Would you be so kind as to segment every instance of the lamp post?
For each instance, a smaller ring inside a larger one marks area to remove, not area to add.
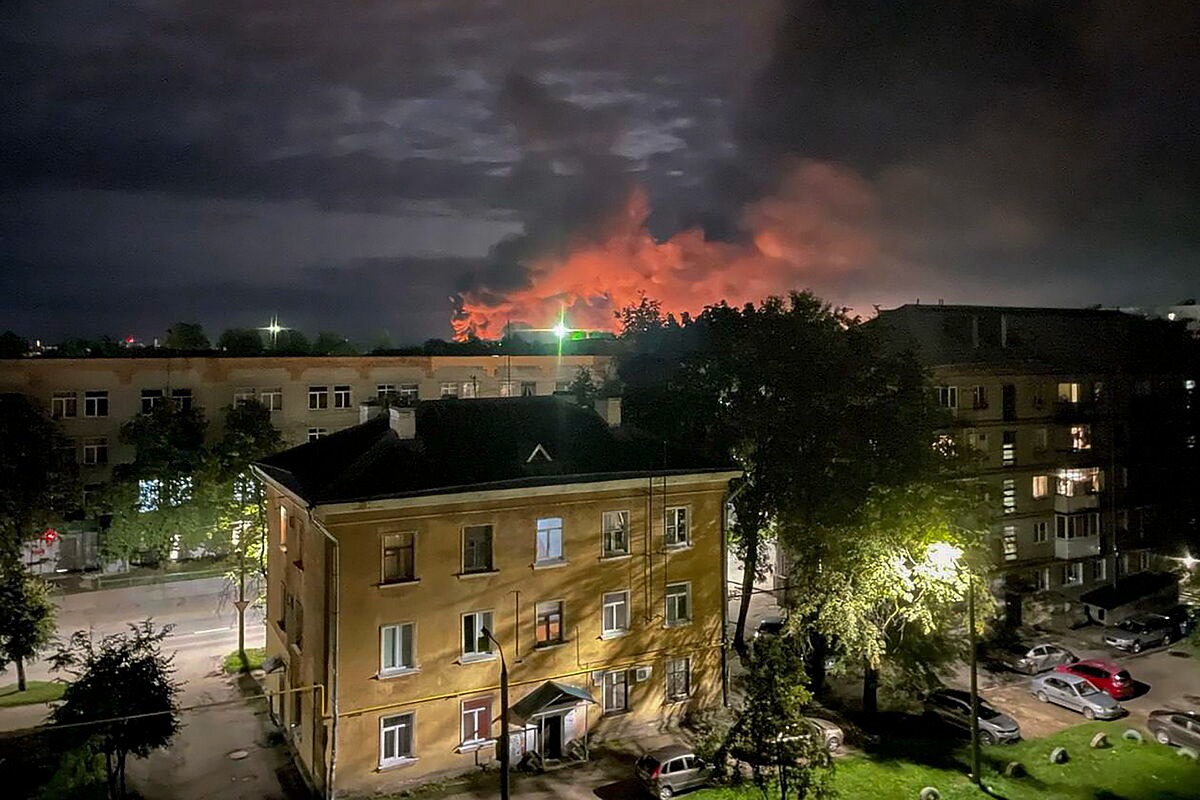
[[[970,703],[971,771],[969,778],[976,786],[981,786],[980,761],[979,701],[977,679],[977,650],[975,616],[975,601],[974,584],[969,574],[966,575],[967,587],[969,661],[970,677]],[[927,557],[930,563],[942,570],[953,570],[956,577],[960,579],[964,578],[964,570],[962,561],[963,551],[954,545],[939,542],[929,547]]]
[[[510,794],[510,771],[508,677],[507,667],[502,646],[487,627],[482,627],[482,632],[486,638],[495,644],[501,660],[500,691],[501,717],[500,721],[501,729],[499,740],[500,750],[499,756],[501,775],[501,800],[509,800]]]

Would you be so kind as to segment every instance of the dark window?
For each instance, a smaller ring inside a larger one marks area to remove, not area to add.
[[[172,399],[177,409],[186,412],[191,410],[193,405],[193,391],[189,388],[181,388],[172,390]]]
[[[463,565],[462,569],[464,573],[489,571],[493,570],[492,545],[492,525],[477,525],[464,527],[463,534]]]
[[[413,532],[397,532],[383,535],[383,583],[415,580],[415,536]]]

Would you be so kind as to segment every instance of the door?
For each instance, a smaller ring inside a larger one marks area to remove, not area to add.
[[[1029,658],[1032,664],[1034,673],[1044,671],[1050,667],[1049,661],[1048,648],[1044,646],[1033,647],[1029,654]]]
[[[689,789],[697,787],[703,782],[702,773],[699,760],[693,755],[683,756],[679,761],[680,763],[677,774],[678,782],[676,786],[681,789]]]
[[[547,759],[561,759],[563,755],[563,715],[557,715],[543,718],[543,736],[544,748],[543,757]]]
[[[1005,594],[1005,623],[1007,627],[1016,628],[1022,626],[1022,598],[1020,594],[1014,592]]]

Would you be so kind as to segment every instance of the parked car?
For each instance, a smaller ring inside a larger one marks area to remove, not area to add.
[[[1175,624],[1177,633],[1176,638],[1181,639],[1191,634],[1200,624],[1200,607],[1187,604],[1179,604],[1162,613]]]
[[[971,708],[971,700],[969,692],[955,689],[938,689],[928,695],[925,700],[925,710],[927,715],[934,717],[954,727],[964,730],[970,730]],[[1010,717],[996,709],[981,698],[978,702],[978,716],[979,734],[981,743],[989,745],[1001,742],[1015,742],[1020,740],[1020,729],[1018,723]]]
[[[1147,727],[1158,742],[1165,745],[1176,745],[1189,747],[1200,751],[1200,713],[1194,712],[1160,709],[1150,712]]]
[[[681,745],[668,745],[647,753],[637,760],[635,767],[635,775],[638,781],[654,796],[665,800],[685,791],[703,786],[709,782],[712,774],[712,769],[689,748]]]
[[[1032,644],[1028,642],[1017,642],[999,643],[987,649],[984,656],[987,661],[1000,664],[1014,671],[1032,675],[1053,669],[1059,665],[1075,661],[1076,657],[1071,651],[1055,643],[1046,643]]]
[[[1055,671],[1083,678],[1096,688],[1119,700],[1132,697],[1135,692],[1135,684],[1129,672],[1116,663],[1100,659],[1089,659],[1055,667]]]
[[[1166,616],[1159,614],[1142,614],[1128,619],[1120,623],[1104,637],[1104,642],[1113,647],[1139,654],[1146,647],[1161,645],[1168,645],[1175,639],[1176,625]]]
[[[1113,698],[1099,690],[1085,679],[1062,673],[1056,672],[1050,674],[1036,677],[1031,681],[1030,690],[1041,702],[1051,702],[1081,712],[1086,719],[1114,719],[1124,714],[1124,708]]]
[[[804,717],[805,722],[811,726],[829,752],[834,753],[840,749],[845,739],[843,730],[836,724],[828,720],[808,716]]]

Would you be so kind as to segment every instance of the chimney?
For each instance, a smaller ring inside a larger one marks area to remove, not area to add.
[[[400,408],[390,407],[388,411],[390,428],[394,431],[400,439],[413,440],[416,434],[415,408]]]
[[[594,406],[597,413],[610,427],[619,427],[621,424],[621,397],[603,397],[597,398],[594,402]]]
[[[377,401],[369,401],[359,404],[359,425],[366,422],[378,414],[382,410]]]
[[[1007,315],[1002,313],[1000,317],[1000,344],[1001,348],[1007,348],[1008,332],[1008,328]]]

